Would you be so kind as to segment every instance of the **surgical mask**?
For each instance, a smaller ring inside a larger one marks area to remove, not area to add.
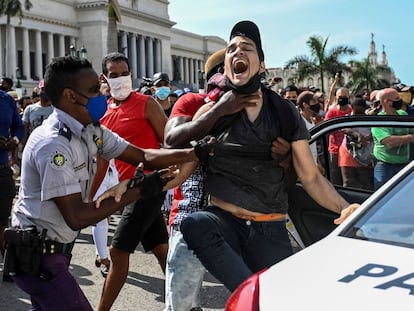
[[[156,89],[155,96],[157,97],[161,100],[166,100],[169,95],[171,91],[169,87],[163,86],[161,87],[157,87]]]
[[[88,97],[80,93],[75,91],[78,94],[87,99],[88,99],[88,101],[86,105],[76,102],[76,104],[80,105],[86,108],[93,122],[94,125],[99,124],[99,120],[103,117],[107,109],[107,103],[106,96],[102,95],[100,95],[92,97]]]
[[[309,108],[314,112],[317,114],[318,114],[320,110],[320,105],[318,104],[314,104],[316,105],[310,105]]]
[[[261,76],[259,72],[251,78],[245,85],[241,86],[236,86],[229,80],[231,79],[226,79],[226,85],[229,89],[241,94],[250,94],[255,92],[258,91],[261,85]]]
[[[393,101],[392,107],[397,110],[400,110],[402,107],[402,101],[401,99],[397,101]]]
[[[341,106],[345,106],[349,104],[349,98],[338,98],[338,104]]]
[[[122,76],[115,78],[109,78],[107,79],[110,90],[110,93],[112,97],[116,100],[122,101],[126,99],[130,94],[132,91],[132,80],[130,75],[126,76]]]

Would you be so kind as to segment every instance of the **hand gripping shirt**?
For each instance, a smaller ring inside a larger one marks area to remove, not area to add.
[[[89,125],[85,127],[75,119],[61,110],[56,108],[49,118],[44,121],[42,125],[35,129],[30,136],[23,152],[21,182],[18,199],[14,207],[12,221],[13,226],[27,227],[33,225],[40,231],[45,228],[49,239],[64,243],[72,242],[76,237],[79,231],[73,231],[66,223],[53,198],[81,192],[82,198],[86,203],[89,192],[89,187],[95,173],[94,158],[98,152],[107,160],[118,157],[127,147],[128,143],[117,135],[100,126]]]

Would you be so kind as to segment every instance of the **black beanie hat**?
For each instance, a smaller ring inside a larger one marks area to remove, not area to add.
[[[233,28],[230,35],[230,40],[237,36],[241,36],[246,37],[250,39],[255,42],[257,48],[259,59],[260,61],[264,61],[264,54],[262,48],[260,33],[260,32],[256,24],[250,21],[241,21],[236,24]]]

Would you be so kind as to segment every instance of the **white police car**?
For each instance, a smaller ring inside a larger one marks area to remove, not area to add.
[[[336,215],[318,206],[302,189],[300,183],[296,184],[290,196],[289,215],[296,229],[297,236],[306,248],[265,270],[254,275],[244,282],[230,297],[226,306],[226,311],[307,310],[391,310],[414,310],[414,160],[376,192],[334,186],[350,202],[363,202],[360,208],[355,212],[342,224],[336,227],[332,222]],[[392,118],[382,119],[378,115],[377,120],[370,118],[365,119],[372,126],[381,126],[414,127],[413,119],[409,117],[402,122]],[[313,132],[312,141],[331,130],[337,128],[335,122],[349,122],[349,120],[332,122]],[[360,126],[366,125],[365,120],[355,124]],[[354,124],[346,123],[348,127]]]

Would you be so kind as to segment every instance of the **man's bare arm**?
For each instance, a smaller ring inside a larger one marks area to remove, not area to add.
[[[197,161],[199,160],[195,154],[194,149],[190,148],[184,149],[142,149],[137,147],[133,145],[128,145],[127,149],[117,158],[123,161],[132,165],[137,166],[141,161],[146,169],[156,169],[165,168],[172,165],[188,162]]]
[[[307,140],[300,140],[292,142],[292,151],[293,163],[298,177],[307,193],[320,205],[336,213],[341,214],[341,217],[336,220],[335,223],[340,223],[360,205],[358,204],[349,204],[336,190],[333,186],[319,171],[314,161]]]
[[[165,145],[174,148],[181,148],[188,145],[191,140],[198,140],[207,135],[219,119],[224,116],[236,113],[242,110],[246,107],[255,105],[258,100],[257,95],[253,96],[250,94],[237,94],[231,91],[229,91],[220,97],[219,101],[213,105],[209,110],[204,113],[196,120],[190,122],[186,122],[172,128],[166,132],[165,139]]]

